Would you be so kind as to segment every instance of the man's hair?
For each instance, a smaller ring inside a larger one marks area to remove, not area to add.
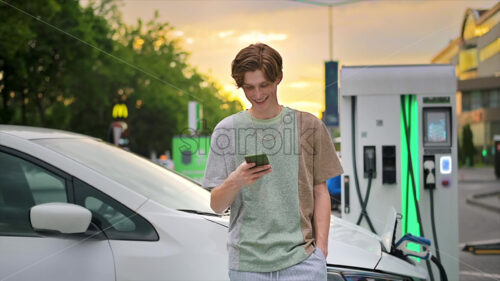
[[[232,76],[235,81],[238,88],[244,84],[244,76],[246,72],[252,72],[258,70],[262,71],[268,81],[274,82],[282,75],[282,59],[280,55],[276,50],[265,44],[261,43],[253,44],[239,51],[232,63]]]

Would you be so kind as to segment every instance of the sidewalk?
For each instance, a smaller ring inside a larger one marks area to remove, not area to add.
[[[494,168],[481,168],[469,167],[459,168],[459,181],[462,182],[488,182],[497,181],[497,180],[494,173]]]
[[[459,238],[460,246],[459,259],[460,281],[496,280],[500,280],[500,255],[483,255],[461,250],[466,245],[471,245],[489,243],[496,243],[500,236],[500,217],[498,212],[491,207],[499,207],[499,197],[494,195],[482,197],[482,195],[488,194],[494,194],[500,192],[500,181],[495,178],[494,172],[493,168],[464,168],[459,170],[458,198],[459,218]]]
[[[459,170],[459,183],[488,183],[493,184],[493,189],[486,192],[485,191],[481,191],[467,197],[466,200],[467,203],[473,205],[495,212],[500,213],[500,180],[496,178],[493,168],[463,168]]]

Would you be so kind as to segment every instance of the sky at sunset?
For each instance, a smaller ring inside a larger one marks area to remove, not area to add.
[[[318,116],[324,109],[324,62],[329,59],[328,14],[327,7],[298,2],[281,0],[272,1],[204,0],[122,0],[121,11],[126,22],[130,24],[136,22],[139,17],[146,21],[158,10],[161,21],[167,21],[174,27],[182,41],[182,48],[189,52],[189,64],[210,77],[223,89],[241,99],[248,108],[249,104],[244,97],[243,91],[236,88],[230,74],[230,63],[240,49],[256,42],[265,42],[280,52],[284,61],[284,78],[278,89],[279,103],[298,109],[308,111]],[[339,61],[340,65],[411,64],[429,63],[433,56],[437,54],[453,39],[459,36],[463,17],[467,8],[487,9],[493,7],[497,1],[463,1],[445,0],[439,1],[425,0],[403,1],[390,0],[384,1],[370,0],[333,7],[333,23],[334,59]]]

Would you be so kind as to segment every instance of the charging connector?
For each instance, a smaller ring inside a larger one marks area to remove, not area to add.
[[[357,221],[357,225],[361,225],[360,224],[364,216],[368,223],[371,230],[376,233],[370,220],[368,214],[367,209],[368,201],[370,197],[371,187],[372,183],[372,179],[375,178],[376,172],[376,151],[375,146],[363,146],[364,156],[364,172],[365,178],[368,178],[368,183],[367,188],[364,199],[361,203],[361,213]]]
[[[399,240],[395,245],[395,251],[400,253],[403,257],[417,257],[423,259],[427,261],[430,260],[435,263],[439,270],[440,274],[440,281],[448,281],[446,272],[439,259],[431,253],[431,244],[430,240],[424,237],[419,237],[412,235],[408,233]],[[418,244],[421,248],[421,252],[414,251],[407,248],[407,245],[410,243]]]
[[[435,189],[436,187],[435,163],[435,159],[433,155],[424,155],[423,161],[424,171],[424,188],[427,189]]]
[[[433,236],[435,246],[436,256],[439,261],[441,261],[438,242],[437,238],[435,218],[434,209],[434,191],[436,187],[435,161],[435,155],[424,155],[423,161],[424,171],[424,188],[429,190],[430,206],[431,215],[430,213],[431,225]]]
[[[364,162],[364,178],[369,178],[371,177],[372,179],[376,178],[376,151],[375,146],[364,146],[363,148]]]
[[[404,256],[410,256],[424,259],[428,259],[431,253],[430,248],[431,243],[429,239],[422,237],[415,236],[408,233],[400,239],[396,244],[395,247],[402,252]],[[412,243],[420,245],[421,252],[416,251],[408,249],[407,244]]]

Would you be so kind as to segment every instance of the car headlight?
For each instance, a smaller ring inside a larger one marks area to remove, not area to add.
[[[327,269],[327,280],[330,281],[411,281],[414,279],[403,276],[396,275],[363,270],[351,269],[335,267],[330,267],[330,265]]]

